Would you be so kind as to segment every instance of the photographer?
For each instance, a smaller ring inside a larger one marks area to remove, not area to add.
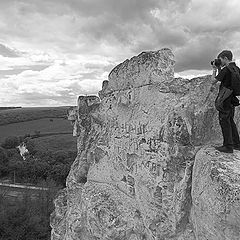
[[[240,70],[232,60],[232,52],[228,50],[223,50],[218,56],[215,60],[211,62],[212,68],[213,66],[212,83],[214,84],[220,81],[221,83],[219,87],[219,91],[217,99],[215,101],[215,107],[218,99],[221,98],[222,103],[221,107],[217,108],[219,112],[219,122],[221,127],[223,138],[223,146],[215,147],[218,151],[229,153],[233,153],[233,149],[240,150],[240,141],[238,131],[234,120],[235,106],[239,106],[239,100],[234,94],[232,90],[232,73],[230,70],[232,68],[240,74]],[[216,75],[218,69],[218,75]]]

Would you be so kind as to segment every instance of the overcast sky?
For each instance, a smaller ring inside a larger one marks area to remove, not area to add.
[[[78,95],[85,94],[96,94],[101,89],[102,81],[106,79],[112,68],[124,60],[147,50],[158,50],[165,47],[171,48],[176,57],[175,76],[192,77],[211,73],[209,62],[223,49],[231,49],[237,62],[240,58],[240,0],[234,0],[114,0],[0,0],[0,106],[49,106],[76,105]]]

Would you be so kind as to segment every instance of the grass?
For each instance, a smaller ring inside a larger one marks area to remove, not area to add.
[[[0,125],[4,125],[18,122],[22,122],[40,119],[43,118],[67,118],[67,109],[70,107],[34,107],[22,108],[8,109],[0,111]]]
[[[72,132],[72,128],[71,123],[66,119],[62,118],[44,118],[42,119],[34,120],[30,121],[14,123],[9,124],[0,126],[0,142],[3,142],[6,137],[11,136],[23,136],[26,134],[34,134],[35,131],[40,131],[40,135],[49,132],[53,133],[56,132],[56,133],[63,132],[67,132],[71,133]],[[54,120],[50,122],[50,119]]]
[[[22,107],[0,107],[0,111],[10,109],[20,108]]]
[[[43,137],[32,139],[33,142],[34,140],[35,147],[40,151],[48,151],[46,150],[55,151],[61,150],[72,151],[77,151],[77,144],[76,142],[77,138],[72,136],[72,134],[64,134],[62,135],[55,135]]]
[[[67,109],[71,106],[64,106],[60,107],[31,107],[25,108],[5,109],[0,111],[0,143],[2,143],[7,137],[12,136],[23,136],[26,134],[34,135],[36,131],[40,131],[40,137],[31,140],[35,142],[36,149],[44,151],[45,150],[53,150],[51,151],[65,150],[76,151],[77,149],[76,138],[72,136],[72,128],[71,124],[67,119]]]

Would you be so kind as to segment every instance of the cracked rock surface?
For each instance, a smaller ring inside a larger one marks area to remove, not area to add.
[[[72,166],[66,182],[67,187],[61,191],[55,201],[55,211],[51,214],[52,240],[197,240],[229,239],[224,236],[235,236],[231,239],[240,239],[238,223],[229,230],[237,218],[237,214],[232,213],[231,218],[227,223],[229,227],[222,231],[222,224],[217,225],[218,221],[223,220],[224,215],[214,215],[214,209],[204,201],[211,197],[224,198],[224,194],[218,195],[212,191],[221,183],[212,184],[213,179],[221,178],[218,171],[221,167],[220,163],[225,156],[219,159],[214,155],[211,162],[206,156],[209,151],[211,155],[216,152],[213,148],[205,149],[204,146],[222,138],[217,113],[214,107],[214,102],[217,92],[217,87],[211,92],[210,75],[192,79],[174,78],[174,55],[168,48],[157,51],[144,52],[125,61],[117,66],[111,71],[107,80],[103,81],[102,89],[97,96],[79,96],[77,107],[69,109],[68,118],[73,124],[73,135],[77,137],[78,154]],[[229,191],[230,196],[235,192],[234,209],[239,209],[238,191]],[[217,239],[212,234],[221,228],[222,232]],[[236,110],[236,123],[240,122],[239,114]],[[203,174],[205,167],[214,169]],[[236,159],[227,168],[231,166],[233,171]],[[206,222],[208,214],[213,217]],[[201,205],[206,210],[204,216]],[[239,173],[236,169],[236,180]],[[229,180],[229,185],[234,184]],[[223,176],[226,172],[220,172]],[[209,188],[205,188],[205,183]]]
[[[210,239],[213,240],[223,239],[230,240],[236,240],[240,239],[240,152],[235,150],[233,154],[220,153],[207,145],[196,154],[193,171],[192,193],[193,203],[191,215],[195,228],[195,232],[197,239],[206,240]]]

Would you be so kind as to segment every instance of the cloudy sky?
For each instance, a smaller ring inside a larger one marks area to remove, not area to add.
[[[0,0],[0,106],[49,106],[76,105],[77,96],[81,94],[95,94],[101,89],[102,81],[106,79],[112,68],[124,60],[147,50],[156,50],[166,47],[171,48],[175,55],[176,60],[175,71],[176,76],[181,76],[190,78],[200,75],[211,74],[209,63],[222,49],[231,49],[237,62],[240,58],[240,0],[234,0],[120,0]]]

